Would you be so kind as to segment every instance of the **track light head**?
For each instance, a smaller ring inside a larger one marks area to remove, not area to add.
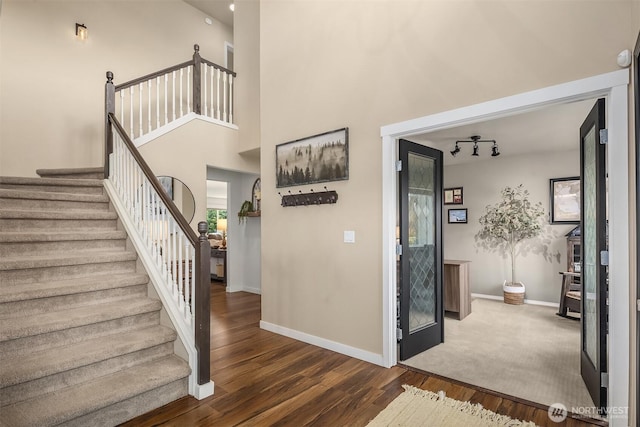
[[[474,144],[472,156],[479,156],[478,150],[479,152],[479,148],[476,141]]]
[[[492,147],[492,151],[491,155],[492,157],[496,157],[500,155],[500,151],[499,153],[497,145],[494,141],[494,143]]]
[[[457,142],[456,143],[454,150],[450,151],[451,155],[455,157],[461,150],[460,149]]]

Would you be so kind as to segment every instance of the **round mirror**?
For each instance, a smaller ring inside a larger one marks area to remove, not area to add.
[[[190,189],[179,179],[169,176],[159,176],[157,177],[165,191],[169,196],[188,222],[191,222],[195,214],[195,199]]]

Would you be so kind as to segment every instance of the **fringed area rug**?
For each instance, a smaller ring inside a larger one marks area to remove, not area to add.
[[[370,422],[367,427],[408,426],[417,426],[452,427],[467,426],[482,427],[486,426],[531,427],[536,427],[535,423],[515,420],[507,416],[501,415],[485,409],[479,404],[473,404],[469,402],[462,402],[446,397],[443,392],[435,393],[407,385],[403,385],[405,392],[392,401],[389,405]]]

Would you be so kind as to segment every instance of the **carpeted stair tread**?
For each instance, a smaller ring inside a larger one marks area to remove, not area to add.
[[[145,274],[126,273],[126,274],[93,275],[89,277],[71,278],[64,280],[41,282],[22,284],[19,286],[5,286],[0,288],[0,303],[22,301],[32,299],[43,298],[109,289],[139,285],[148,283],[149,277]]]
[[[55,425],[69,421],[88,413],[93,412],[133,397],[145,392],[188,376],[190,372],[190,368],[186,362],[176,356],[168,357],[150,362],[87,382],[82,384],[67,388],[32,399],[5,406],[2,410],[3,421],[10,426],[32,426]]]
[[[100,240],[114,240],[125,239],[127,236],[125,231],[117,230],[96,230],[89,233],[85,231],[75,232],[73,230],[65,231],[43,231],[36,232],[31,231],[27,232],[6,232],[0,233],[0,243],[46,242],[65,241],[82,241],[89,240],[93,241]]]
[[[61,330],[83,326],[160,310],[162,305],[160,301],[148,298],[134,298],[129,300],[98,304],[94,304],[66,309],[61,311],[48,312],[25,316],[4,317],[0,325],[0,341],[2,341],[43,334]]]
[[[84,168],[68,168],[46,169],[37,169],[36,172],[39,176],[44,177],[72,176],[75,175],[104,175],[104,167],[86,167]]]
[[[48,200],[64,201],[87,202],[106,203],[110,201],[106,194],[85,194],[62,192],[48,192],[23,189],[6,189],[0,188],[0,198],[21,199]]]
[[[14,177],[0,176],[0,185],[4,184],[17,185],[51,186],[85,187],[103,187],[103,179],[82,179],[60,178],[21,177]]]
[[[65,346],[13,357],[4,358],[0,367],[0,387],[6,387],[96,363],[105,360],[163,344],[175,340],[177,335],[174,330],[160,325],[137,329],[123,333],[118,333],[103,337],[91,339]]]
[[[120,251],[93,251],[76,252],[57,254],[48,254],[32,256],[6,257],[0,260],[0,271],[15,270],[20,270],[34,268],[41,268],[63,266],[72,266],[105,263],[128,261],[132,261],[137,259],[137,254],[133,251],[120,250]]]
[[[74,209],[66,210],[44,210],[14,209],[0,209],[0,219],[40,219],[63,220],[110,220],[117,219],[117,215],[116,212],[107,211],[85,210],[78,210]]]

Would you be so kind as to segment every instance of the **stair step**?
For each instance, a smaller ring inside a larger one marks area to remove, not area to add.
[[[8,317],[3,318],[0,328],[0,341],[5,341],[40,335],[72,328],[77,328],[96,323],[106,322],[114,319],[133,316],[148,312],[159,311],[162,306],[160,301],[147,298],[139,298],[130,300],[83,306],[60,311],[41,313],[37,315]]]
[[[92,167],[88,168],[70,168],[48,169],[40,169],[36,170],[37,174],[42,177],[59,178],[66,178],[81,179],[83,178],[100,179],[104,178],[104,167]]]
[[[163,326],[157,325],[150,328],[139,329],[120,334],[115,334],[105,337],[95,338],[63,347],[33,353],[11,358],[4,358],[0,371],[0,388],[6,387],[67,371],[123,355],[163,344],[175,340],[177,336],[176,331]]]
[[[93,275],[89,277],[74,278],[56,281],[50,281],[24,284],[20,286],[12,287],[6,286],[0,288],[0,303],[6,303],[22,301],[33,299],[40,299],[98,291],[103,290],[147,284],[149,279],[146,274],[112,274],[110,275]]]
[[[71,421],[84,416],[89,418],[77,420],[77,425],[88,422],[92,425],[101,424],[95,420],[102,415],[98,413],[102,410],[110,411],[110,405],[120,405],[127,400],[178,381],[182,384],[191,371],[188,364],[174,355],[98,378],[94,380],[31,399],[2,407],[2,419],[9,426],[31,426],[54,425]],[[126,417],[103,419],[109,426],[131,418],[131,414],[120,410],[108,412],[110,417]],[[153,407],[158,404],[154,400]]]
[[[30,191],[18,189],[6,189],[0,188],[0,208],[23,208],[46,209],[69,209],[92,210],[107,210],[109,206],[109,197],[105,194],[88,194],[62,193],[39,191]]]
[[[126,331],[148,326],[157,325],[160,321],[160,311],[153,311],[115,319],[98,323],[94,323],[79,327],[63,330],[6,341],[0,341],[0,354],[4,357],[11,357],[22,354],[30,354],[31,352],[68,345],[85,340],[88,336],[95,337],[101,337],[108,336],[116,332],[121,333]]]
[[[59,192],[70,193],[99,194],[103,194],[104,189],[103,184],[103,180],[99,179],[76,179],[54,178],[18,177],[0,177],[0,188],[9,189],[19,189],[29,191]]]
[[[100,251],[102,252],[90,253],[82,252],[60,253],[28,257],[6,257],[0,260],[0,272],[10,270],[36,269],[41,268],[65,266],[70,266],[136,260],[138,255],[132,251]]]
[[[0,231],[7,231],[11,232],[20,231],[28,231],[44,229],[49,230],[64,230],[73,229],[77,231],[82,230],[107,229],[115,229],[117,224],[117,213],[108,211],[76,210],[32,210],[0,209]]]
[[[40,232],[18,232],[0,233],[0,257],[35,256],[39,254],[44,254],[48,255],[58,252],[66,253],[76,251],[123,250],[126,246],[127,233],[120,230],[93,230],[89,232],[49,232],[44,230]]]

